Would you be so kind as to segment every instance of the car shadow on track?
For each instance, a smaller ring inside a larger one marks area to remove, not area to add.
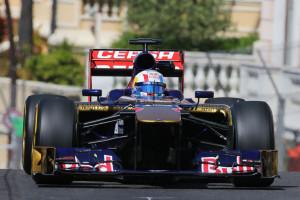
[[[212,190],[256,190],[273,191],[281,191],[286,190],[290,188],[297,188],[300,186],[293,186],[289,185],[289,186],[278,185],[266,187],[233,187],[235,186],[228,184],[230,185],[223,185],[220,184],[216,185],[210,185],[206,188]]]
[[[170,184],[164,183],[154,183],[156,184],[150,183],[132,183],[112,182],[96,182],[80,181],[76,181],[71,184],[65,185],[61,184],[42,184],[37,186],[41,187],[62,188],[98,188],[111,189],[115,188],[122,189],[170,189],[203,189],[207,188],[207,184],[199,183],[198,184],[192,183],[174,183]]]
[[[290,188],[297,188],[300,186],[286,185],[288,186],[280,185],[275,185],[268,187],[235,187],[231,184],[217,183],[212,184],[196,183],[191,183],[187,182],[183,183],[163,184],[126,184],[118,182],[73,182],[72,184],[66,185],[39,185],[39,187],[62,188],[88,188],[111,189],[175,189],[173,190],[179,189],[177,190],[184,189],[195,189],[218,190],[258,190],[275,191],[279,191],[286,190]]]

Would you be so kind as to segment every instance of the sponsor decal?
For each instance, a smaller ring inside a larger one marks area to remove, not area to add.
[[[95,168],[93,166],[88,163],[82,163],[81,165],[80,163],[80,167],[79,170],[82,171],[91,171]]]
[[[218,160],[219,160],[219,156],[215,156],[217,157],[202,157],[201,160],[201,171],[202,173],[219,174],[223,174],[242,173],[253,172],[255,171],[254,167],[247,166],[243,166],[241,162],[241,157],[239,156],[236,157],[236,164],[237,166],[228,167],[222,166],[220,166]]]
[[[79,169],[79,164],[60,164],[58,165],[59,169],[70,171],[76,170]]]
[[[144,82],[148,82],[149,81],[148,76],[149,75],[145,73],[143,74],[142,74],[144,78]]]
[[[108,50],[104,51],[102,50],[92,51],[92,58],[97,59],[123,59],[132,60],[142,51],[118,51]],[[178,60],[178,52],[175,53],[174,51],[150,51],[154,58],[160,60],[172,60],[177,58]]]
[[[78,108],[80,111],[108,111],[110,108],[108,106],[94,105],[79,105]],[[121,107],[120,109],[122,109]]]
[[[80,162],[76,156],[75,157],[75,163],[62,163],[58,164],[58,168],[62,170],[69,171],[88,171],[107,172],[113,172],[114,170],[113,163],[113,156],[109,155],[104,155],[104,161],[93,165],[91,163],[87,162]]]
[[[147,71],[140,72],[142,73],[138,75],[134,78],[134,82],[152,82],[161,83],[165,82],[163,80],[163,76],[159,73],[155,71],[149,70],[145,70]]]
[[[90,56],[91,68],[100,69],[110,69],[129,70],[133,68],[133,62],[135,58],[142,51],[110,50],[92,50],[90,54]],[[183,61],[181,56],[181,52],[177,51],[150,51],[151,55],[152,54],[156,61],[173,61],[175,66],[176,71],[177,70],[183,70]]]
[[[94,165],[96,166],[94,167],[96,171],[101,172],[113,172],[114,170],[113,165],[112,161],[113,162],[112,156],[108,155],[104,155],[104,162]]]

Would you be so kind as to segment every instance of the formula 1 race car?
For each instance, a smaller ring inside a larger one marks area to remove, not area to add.
[[[33,177],[37,184],[67,184],[75,180],[120,180],[125,182],[131,180],[165,180],[169,181],[196,180],[207,183],[212,181],[231,182],[236,186],[254,186],[263,187],[271,185],[278,175],[277,168],[277,153],[275,149],[272,113],[267,103],[259,101],[246,101],[242,99],[225,97],[215,98],[213,91],[195,91],[195,97],[198,101],[183,96],[184,59],[181,51],[149,51],[147,46],[160,44],[161,40],[141,38],[128,41],[132,44],[144,46],[142,51],[130,50],[113,50],[91,49],[89,53],[89,88],[82,91],[83,96],[88,96],[88,102],[74,102],[63,96],[53,95],[33,95],[28,97],[25,104],[23,146],[23,167],[25,172]],[[126,88],[111,90],[106,97],[102,97],[102,90],[93,88],[93,76],[128,76],[132,78]],[[177,78],[179,84],[178,89],[168,89],[163,80],[170,77]],[[199,103],[201,98],[205,99],[205,103]]]

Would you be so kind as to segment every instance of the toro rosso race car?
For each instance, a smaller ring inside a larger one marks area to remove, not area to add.
[[[198,101],[183,96],[183,86],[184,68],[183,51],[148,51],[148,46],[160,44],[160,40],[150,39],[135,39],[128,42],[144,46],[142,51],[130,50],[112,50],[92,49],[89,53],[89,88],[82,91],[83,96],[88,96],[88,102],[74,102],[63,96],[53,95],[34,95],[28,97],[25,104],[23,146],[23,167],[25,172],[33,177],[37,184],[48,184],[52,183],[67,184],[75,180],[130,180],[149,179],[175,181],[191,179],[208,183],[213,181],[226,182],[231,182],[236,186],[257,186],[262,187],[271,185],[278,175],[277,168],[277,152],[274,145],[274,135],[272,113],[267,103],[259,101],[246,101],[242,99],[225,97],[215,99],[212,91],[195,91],[195,97]],[[102,97],[102,90],[93,87],[92,80],[93,76],[127,76],[131,77],[128,87],[111,90],[106,97]],[[177,78],[179,84],[178,89],[168,89],[165,79],[169,77]],[[200,103],[199,98],[205,99],[205,103]]]

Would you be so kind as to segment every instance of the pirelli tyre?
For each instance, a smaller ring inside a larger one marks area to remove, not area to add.
[[[232,112],[232,118],[234,133],[234,138],[233,149],[240,150],[254,150],[271,149],[275,149],[275,147],[272,111],[271,110],[267,103],[259,101],[241,101],[243,102],[235,103],[231,110]],[[238,187],[263,187],[270,186],[273,182],[275,178],[263,178],[259,176],[254,177],[238,177],[233,179],[233,184]]]
[[[27,98],[25,102],[24,111],[24,122],[23,126],[22,151],[22,162],[24,171],[28,174],[31,174],[31,159],[32,143],[34,131],[35,121],[35,108],[38,103],[42,100],[47,99],[52,99],[61,98],[66,99],[65,97],[56,95],[44,94],[40,94],[42,95],[32,95]]]
[[[76,136],[75,137],[76,129],[76,110],[74,102],[67,99],[61,98],[53,98],[49,99],[45,99],[41,100],[37,107],[36,116],[36,129],[34,145],[37,146],[62,147],[66,148],[75,146]],[[64,177],[54,175],[52,176],[47,176],[40,174],[32,174],[33,179],[39,184],[66,184],[72,182],[72,176]]]

